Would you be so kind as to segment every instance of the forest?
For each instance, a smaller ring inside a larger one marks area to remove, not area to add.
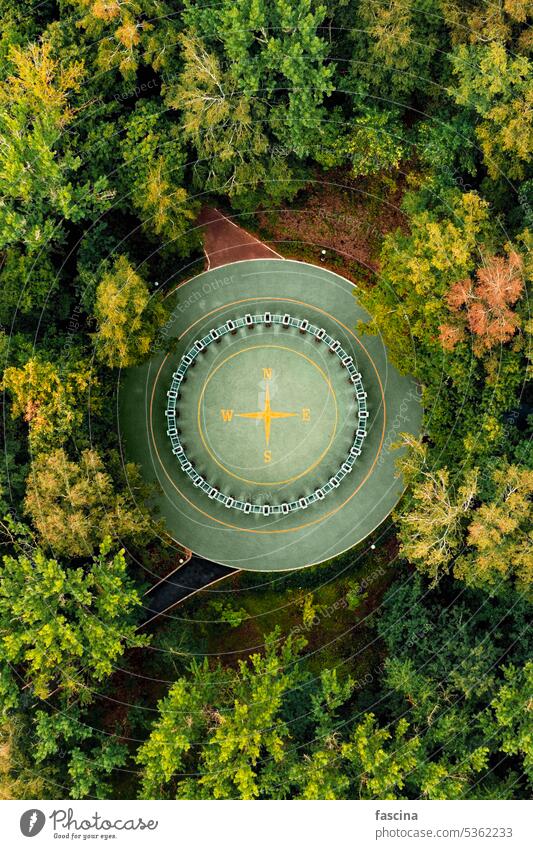
[[[527,799],[533,790],[531,610],[532,590],[533,395],[530,380],[533,177],[532,6],[525,0],[28,0],[0,0],[0,333],[3,460],[0,467],[0,799]],[[393,515],[365,542],[335,560],[297,572],[263,575],[243,572],[221,584],[219,594],[198,593],[154,628],[140,628],[144,591],[184,554],[165,534],[142,475],[121,453],[114,406],[122,369],[145,362],[169,313],[163,293],[205,267],[197,215],[209,203],[288,256],[318,264],[325,248],[329,267],[357,282],[372,321],[358,332],[381,335],[396,367],[419,382],[424,410],[423,434],[410,440],[400,468],[407,488]]]

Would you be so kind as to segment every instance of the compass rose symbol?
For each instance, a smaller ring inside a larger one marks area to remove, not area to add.
[[[263,409],[254,412],[234,413],[233,410],[221,410],[222,417],[225,422],[230,422],[234,415],[238,418],[263,421],[266,446],[264,453],[264,459],[265,463],[271,462],[272,457],[269,448],[272,421],[280,419],[295,418],[300,418],[306,422],[310,421],[310,410],[304,407],[301,412],[290,412],[273,410],[271,406],[270,395],[270,384],[267,380],[266,387],[264,405]],[[264,370],[271,378],[272,370]]]
[[[259,420],[263,420],[265,433],[266,445],[268,448],[270,438],[271,424],[272,420],[285,418],[298,417],[300,413],[291,412],[275,411],[271,409],[270,398],[270,388],[268,382],[266,386],[264,409],[256,412],[242,413],[237,413],[235,417]]]

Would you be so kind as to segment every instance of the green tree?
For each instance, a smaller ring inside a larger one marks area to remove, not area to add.
[[[170,689],[168,695],[158,703],[159,715],[146,742],[138,749],[137,760],[142,768],[142,793],[145,798],[167,798],[169,785],[174,795],[182,774],[196,770],[197,756],[195,749],[201,745],[213,724],[220,721],[221,715],[214,705],[221,682],[230,687],[233,680],[231,673],[224,673],[220,666],[211,671],[205,659],[202,665],[192,665],[189,678],[180,678]]]
[[[346,140],[341,143],[351,165],[354,176],[364,176],[371,175],[383,170],[396,169],[399,165],[406,152],[406,147],[404,142],[402,128],[394,113],[366,107],[359,116],[355,118],[350,127]]]
[[[13,46],[22,47],[37,40],[47,26],[54,18],[54,9],[53,0],[31,0],[23,6],[15,0],[0,0],[0,18],[1,22],[0,35],[0,75],[3,80],[10,72],[9,53]]]
[[[4,142],[0,150],[0,190],[3,200],[0,210],[0,250],[21,245],[33,262],[41,262],[39,251],[47,251],[50,243],[58,244],[66,237],[64,222],[79,222],[93,213],[107,208],[110,198],[107,192],[108,182],[104,174],[94,181],[86,181],[75,176],[81,167],[81,158],[68,147],[69,136],[66,131],[75,118],[74,96],[80,93],[85,76],[84,64],[78,61],[62,62],[45,39],[40,45],[29,45],[25,50],[13,45],[9,54],[12,72],[0,85],[0,129]],[[43,271],[34,270],[30,262],[12,253],[7,268],[17,262],[29,272],[29,286],[35,280],[38,291],[42,290],[43,280],[50,277],[45,258]]]
[[[505,0],[500,4],[495,4],[488,0],[474,0],[466,4],[456,0],[442,0],[442,10],[453,44],[487,44],[491,42],[506,44],[513,47],[515,52],[527,52],[531,45],[531,28],[527,24],[533,15],[528,0]]]
[[[486,722],[486,728],[488,735],[495,735],[501,750],[509,755],[519,755],[522,759],[524,771],[531,787],[533,784],[533,734],[531,728],[531,713],[533,709],[532,695],[533,691],[533,662],[528,661],[520,670],[512,665],[504,669],[505,681],[492,701]]]
[[[320,749],[300,759],[293,768],[291,776],[298,791],[298,797],[309,800],[331,800],[352,798],[350,786],[350,777],[342,770],[340,754],[337,746],[326,749]]]
[[[26,749],[25,740],[26,725],[22,719],[12,717],[4,720],[0,726],[0,800],[17,799],[36,799],[45,797],[46,780],[36,772]]]
[[[528,274],[525,258],[510,260],[514,253],[510,248],[509,261],[499,257],[497,231],[489,205],[478,193],[449,190],[438,200],[430,183],[424,179],[418,191],[405,194],[403,205],[407,215],[408,233],[403,229],[387,235],[383,242],[380,273],[373,284],[363,288],[362,297],[373,319],[360,327],[363,331],[382,334],[393,360],[402,372],[413,374],[421,384],[422,404],[432,415],[427,427],[431,448],[439,458],[435,467],[453,469],[461,453],[470,465],[483,465],[492,452],[500,453],[503,442],[502,416],[515,406],[526,364],[525,354],[527,326],[523,335],[514,332],[523,322],[524,303],[517,300],[523,287],[520,278]],[[464,289],[460,283],[475,278],[471,298],[452,315],[448,299]],[[461,335],[472,340],[472,344],[458,344]],[[499,347],[492,342],[497,338],[510,344]],[[465,327],[467,322],[473,336],[466,336]]]
[[[342,680],[335,669],[324,669],[320,676],[320,688],[318,693],[311,695],[312,710],[317,734],[320,739],[329,742],[333,742],[335,735],[335,727],[339,720],[339,709],[349,701],[353,693],[354,681],[350,676]]]
[[[273,638],[267,641],[265,656],[254,654],[250,656],[248,663],[241,661],[239,665],[239,678],[234,689],[232,709],[225,714],[211,736],[210,745],[204,749],[202,761],[203,775],[198,782],[211,798],[230,798],[253,799],[269,793],[271,783],[276,784],[276,766],[284,760],[286,743],[289,737],[289,729],[281,715],[284,693],[296,683],[297,671],[289,669],[293,657],[293,645],[290,637],[279,653]],[[266,760],[266,768],[261,769],[261,762]]]
[[[400,515],[400,534],[402,542],[402,553],[435,582],[449,569],[452,559],[462,546],[467,520],[471,517],[478,486],[478,469],[471,469],[459,484],[451,484],[449,471],[445,468],[433,470],[427,461],[427,449],[417,441],[409,440],[411,455],[402,465],[409,477],[418,470],[418,482],[414,483],[408,509]]]
[[[136,73],[142,64],[149,62],[155,70],[166,70],[172,62],[172,51],[175,41],[175,7],[163,0],[129,0],[128,4],[117,0],[67,0],[67,4],[76,8],[78,15],[77,25],[85,31],[88,43],[97,47],[96,56],[96,68],[102,71],[118,70],[125,79],[133,82]]]
[[[172,108],[183,110],[183,133],[195,148],[198,158],[194,165],[194,177],[196,186],[205,185],[209,190],[240,199],[263,184],[269,192],[268,179],[275,186],[276,180],[282,178],[283,164],[273,150],[269,161],[269,141],[264,125],[268,108],[260,100],[256,103],[243,88],[233,69],[223,71],[221,60],[194,31],[188,31],[180,37],[184,61],[184,71],[178,84],[168,86],[165,99]]]
[[[191,202],[184,187],[187,156],[182,144],[180,127],[166,117],[163,105],[158,102],[140,101],[127,121],[126,131],[120,150],[126,164],[122,178],[125,193],[130,194],[133,204],[143,223],[143,227],[148,235],[155,234],[167,242],[182,255],[186,255],[195,241],[196,230],[191,230],[191,224],[198,212],[198,205]]]
[[[238,608],[233,605],[220,600],[214,600],[209,603],[209,611],[218,621],[228,623],[233,628],[237,628],[250,617],[246,609],[242,607]]]
[[[362,723],[356,726],[349,742],[345,743],[342,748],[342,754],[354,769],[359,789],[359,798],[395,799],[405,786],[406,777],[417,765],[420,754],[420,741],[415,737],[407,738],[408,722],[404,719],[399,720],[393,734],[389,729],[378,728],[374,715],[370,713],[366,715]]]
[[[428,367],[422,378],[427,378],[433,368],[440,326],[449,315],[444,297],[454,283],[467,277],[477,266],[480,254],[493,244],[494,236],[488,203],[475,192],[460,193],[456,189],[447,196],[448,208],[439,205],[435,210],[420,205],[423,199],[414,193],[407,196],[404,205],[409,216],[409,232],[397,231],[385,237],[381,254],[381,271],[376,285],[362,295],[372,316],[371,330],[374,326],[383,334],[397,364],[403,371],[412,372],[413,342],[422,344],[418,349],[419,368]]]
[[[5,140],[0,152],[0,188],[4,201],[1,208],[0,229],[0,248],[20,241],[34,250],[46,245],[49,239],[56,237],[55,228],[60,218],[76,216],[76,195],[82,196],[65,178],[65,172],[75,167],[75,161],[57,156],[57,147],[63,131],[73,118],[74,113],[69,103],[69,95],[81,87],[84,75],[83,63],[76,62],[63,69],[57,57],[53,57],[49,43],[32,45],[25,51],[17,47],[11,48],[10,57],[14,72],[0,84],[0,128]]]
[[[57,288],[59,277],[49,257],[44,254],[36,262],[36,255],[27,252],[15,246],[10,246],[5,249],[0,259],[0,277],[2,288],[2,301],[0,305],[0,322],[7,327],[18,314],[27,315],[38,309],[42,309],[47,297]]]
[[[362,86],[371,93],[378,92],[378,99],[406,102],[416,91],[426,96],[433,77],[432,64],[439,48],[444,45],[444,33],[440,19],[435,13],[431,0],[421,0],[415,6],[408,0],[360,0],[357,6],[355,22],[352,33],[353,44],[350,55],[352,62],[351,76],[353,89],[359,93]]]
[[[111,555],[111,541],[105,539],[98,553],[86,567],[66,568],[37,549],[31,554],[4,557],[0,590],[0,651],[3,664],[12,664],[19,672],[20,678],[31,686],[36,695],[42,699],[48,698],[52,691],[61,688],[66,694],[77,695],[83,701],[91,698],[86,689],[96,682],[100,682],[110,675],[116,662],[128,647],[146,645],[146,639],[135,634],[135,610],[140,604],[139,596],[128,576],[123,550]]]
[[[35,741],[34,758],[37,768],[55,778],[58,785],[64,787],[68,781],[69,797],[74,798],[90,797],[100,799],[113,795],[113,787],[111,780],[114,770],[122,767],[128,762],[128,750],[126,745],[114,737],[97,731],[87,715],[76,705],[62,705],[62,709],[51,714],[39,709],[35,712],[34,732]],[[63,762],[57,757],[59,753],[63,753]]]
[[[383,685],[387,694],[387,714],[407,711],[411,727],[423,742],[418,763],[406,785],[410,794],[436,799],[455,798],[507,798],[507,794],[521,795],[516,758],[507,757],[497,734],[488,730],[487,704],[504,683],[503,661],[512,657],[518,666],[531,655],[531,639],[526,625],[530,615],[530,605],[507,588],[500,596],[464,589],[459,593],[457,584],[450,581],[441,583],[438,592],[430,592],[426,582],[420,575],[392,586],[384,598],[382,611],[378,621],[378,632],[385,643],[389,658],[386,663]]]
[[[154,725],[147,741],[139,749],[137,759],[142,767],[144,795],[150,797],[156,792],[169,793],[162,788],[170,783],[170,793],[181,798],[232,798],[251,799],[280,793],[288,772],[286,744],[289,738],[289,730],[282,714],[284,696],[298,682],[300,675],[294,662],[304,641],[289,638],[280,645],[278,631],[266,638],[265,655],[253,654],[248,661],[239,661],[238,674],[228,672],[224,676],[220,667],[211,673],[206,666],[194,668],[192,680],[181,679],[173,685],[167,698],[159,704],[160,717]],[[199,773],[199,778],[187,778],[179,774],[186,771]]]
[[[427,447],[408,437],[409,453],[400,463],[413,490],[405,508],[399,516],[402,553],[435,582],[452,569],[456,578],[476,587],[493,588],[508,580],[514,580],[521,591],[529,591],[532,582],[530,549],[531,499],[533,488],[533,472],[524,466],[512,465],[505,459],[492,458],[492,466],[484,475],[478,467],[459,473],[457,482],[452,482],[447,468],[433,470],[428,461]]]
[[[332,70],[326,62],[327,44],[318,34],[327,10],[306,0],[291,3],[281,0],[252,2],[247,0],[237,6],[229,0],[225,0],[207,14],[204,8],[188,2],[185,17],[188,27],[180,38],[185,69],[180,80],[165,87],[165,100],[170,106],[183,111],[183,132],[195,146],[198,158],[195,168],[196,184],[227,195],[237,203],[252,205],[265,195],[273,199],[293,196],[299,185],[290,169],[320,144],[321,126],[325,115],[323,101],[332,89]]]
[[[224,58],[234,69],[243,89],[250,92],[255,99],[276,98],[269,105],[269,122],[280,141],[285,142],[300,156],[309,152],[310,144],[324,115],[323,98],[332,91],[332,70],[326,62],[327,44],[318,33],[326,14],[326,7],[307,0],[298,0],[290,3],[285,0],[247,2],[239,6],[225,0],[220,12],[221,34],[224,44]],[[286,92],[280,99],[280,92]]]

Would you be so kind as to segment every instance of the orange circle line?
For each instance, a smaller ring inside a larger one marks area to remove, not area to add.
[[[316,524],[341,510],[357,493],[366,482],[373,472],[383,445],[386,427],[386,403],[382,384],[379,374],[372,358],[362,343],[349,328],[333,316],[320,308],[295,299],[262,296],[243,299],[220,306],[201,317],[187,328],[178,338],[182,339],[184,335],[198,323],[207,317],[228,307],[238,304],[261,300],[276,301],[294,303],[311,308],[327,316],[346,330],[360,346],[366,354],[372,365],[378,381],[382,398],[384,413],[382,432],[378,450],[371,467],[365,477],[347,499],[335,509],[312,521],[292,528],[269,530],[243,528],[220,520],[200,508],[185,495],[173,481],[161,459],[157,447],[153,430],[153,399],[160,373],[170,354],[166,355],[159,368],[153,386],[150,403],[150,430],[155,451],[162,469],[171,484],[185,501],[194,509],[207,518],[221,525],[244,533],[269,534],[278,534],[294,532]]]

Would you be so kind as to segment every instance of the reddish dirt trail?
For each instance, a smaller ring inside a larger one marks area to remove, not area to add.
[[[268,247],[229,219],[216,209],[209,207],[204,207],[201,212],[198,223],[202,226],[203,234],[204,249],[207,260],[207,269],[214,268],[236,261],[252,259],[263,259],[282,258],[280,254]]]

